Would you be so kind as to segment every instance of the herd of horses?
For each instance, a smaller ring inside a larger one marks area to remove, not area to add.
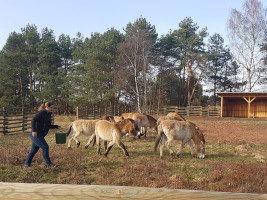
[[[146,137],[147,129],[150,128],[157,132],[157,136],[155,140],[154,153],[156,154],[158,146],[160,146],[160,158],[163,158],[163,148],[165,144],[171,155],[171,156],[180,156],[185,145],[189,144],[191,151],[191,155],[198,158],[205,158],[205,139],[203,133],[195,124],[190,121],[188,121],[178,113],[172,112],[165,116],[161,116],[156,119],[150,115],[139,113],[124,113],[118,116],[105,115],[102,119],[94,120],[76,120],[71,123],[66,134],[69,135],[72,129],[73,133],[68,142],[68,147],[71,148],[72,139],[73,141],[74,139],[78,148],[81,144],[77,138],[80,134],[84,134],[90,136],[85,148],[88,148],[91,143],[96,144],[97,146],[97,153],[101,155],[101,140],[104,141],[105,150],[104,155],[107,156],[110,150],[115,144],[119,146],[127,157],[130,157],[125,146],[121,140],[122,137],[130,134],[140,139],[142,136]],[[175,140],[180,140],[181,144],[179,149],[175,155],[173,151],[170,147],[170,144]]]

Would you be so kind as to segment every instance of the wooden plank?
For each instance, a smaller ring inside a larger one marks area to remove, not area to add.
[[[169,200],[180,199],[187,200],[202,199],[223,200],[229,199],[234,200],[236,199],[243,200],[267,199],[267,194],[236,193],[224,192],[213,192],[194,190],[165,189],[138,187],[119,186],[89,185],[81,185],[59,184],[43,184],[21,183],[8,183],[0,182],[0,199],[18,199],[22,200],[41,199],[51,199],[55,200],[62,199],[69,199],[73,200],[78,199],[125,199],[129,200],[134,199],[140,199],[144,200],[149,199],[165,199]]]

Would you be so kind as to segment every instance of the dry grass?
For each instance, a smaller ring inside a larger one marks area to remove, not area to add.
[[[153,149],[155,137],[155,133],[150,131],[147,139],[123,138],[123,141],[131,157],[126,159],[119,147],[114,146],[107,157],[96,155],[96,147],[83,148],[89,138],[83,136],[79,137],[81,144],[80,148],[76,148],[74,142],[72,150],[67,148],[67,144],[59,145],[55,144],[55,133],[60,130],[51,130],[49,135],[46,138],[50,146],[51,160],[59,165],[58,169],[52,170],[45,167],[41,152],[37,153],[32,164],[33,168],[27,169],[23,168],[26,157],[30,149],[31,144],[28,133],[0,135],[0,181],[7,182],[44,183],[73,184],[95,184],[108,185],[137,186],[159,188],[186,189],[251,193],[267,193],[267,170],[266,157],[260,161],[255,155],[266,155],[267,151],[267,144],[256,144],[212,143],[207,141],[206,151],[207,157],[203,159],[192,158],[188,147],[185,148],[180,158],[171,158],[165,147],[163,159],[159,159],[159,155],[153,155]],[[64,128],[60,132],[66,131],[70,121],[74,120],[75,116],[56,116],[55,121]],[[201,118],[191,119],[197,123],[202,123]],[[209,118],[205,118],[202,124],[206,123]]]

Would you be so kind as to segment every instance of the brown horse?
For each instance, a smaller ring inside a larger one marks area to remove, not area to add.
[[[191,153],[194,157],[203,158],[205,157],[205,140],[204,136],[199,129],[200,128],[197,128],[195,124],[189,121],[166,120],[165,120],[163,121],[162,121],[158,127],[158,135],[156,139],[154,149],[154,153],[156,153],[159,142],[160,144],[160,156],[162,159],[163,155],[163,147],[166,141],[166,144],[167,148],[172,156],[174,156],[174,152],[173,151],[170,147],[170,143],[174,140],[181,140],[182,142],[179,150],[176,155],[178,157],[182,154],[182,150],[187,143],[190,145]],[[196,153],[191,141],[192,139],[196,147]]]
[[[133,119],[134,120],[141,131],[143,133],[144,137],[146,137],[147,129],[148,127],[153,129],[157,131],[157,120],[151,116],[146,114],[140,113],[123,113],[121,116],[121,117]],[[140,136],[139,137],[140,139]]]
[[[96,123],[95,127],[95,131],[97,147],[97,154],[101,154],[100,138],[101,139],[105,141],[109,141],[109,143],[105,152],[104,155],[107,156],[109,152],[115,143],[121,148],[126,156],[129,157],[129,154],[121,140],[121,139],[126,133],[130,133],[135,136],[141,134],[139,129],[134,120],[130,119],[125,119],[116,123],[112,123],[105,120],[101,120]]]

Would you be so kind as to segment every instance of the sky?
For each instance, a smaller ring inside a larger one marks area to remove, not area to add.
[[[151,25],[155,25],[156,30],[159,36],[165,35],[171,30],[179,29],[179,23],[187,17],[191,17],[194,22],[199,26],[199,30],[206,27],[210,36],[218,32],[225,40],[225,44],[227,44],[227,30],[226,25],[229,18],[231,9],[242,10],[242,5],[245,0],[0,0],[0,50],[4,46],[10,33],[13,32],[21,33],[21,28],[24,28],[28,24],[37,26],[39,34],[46,27],[54,31],[56,38],[62,34],[68,35],[74,39],[79,31],[85,37],[90,37],[91,33],[97,32],[102,33],[113,27],[123,33],[123,30],[129,22],[133,23],[137,19],[141,17],[145,18]],[[267,3],[262,1],[265,8]]]

